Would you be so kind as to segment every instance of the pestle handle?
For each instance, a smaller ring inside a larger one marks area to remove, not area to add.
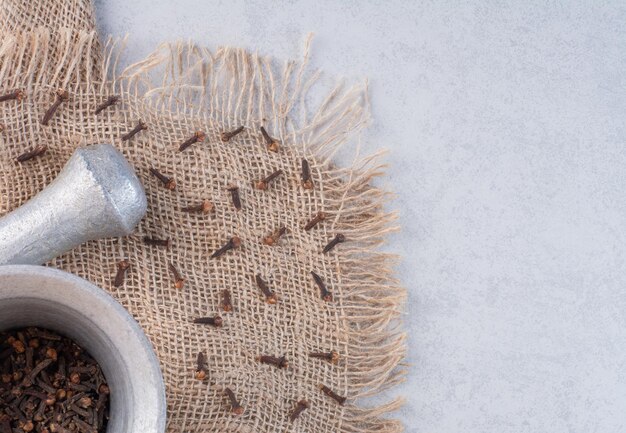
[[[42,264],[57,256],[66,252],[87,241],[105,237],[115,237],[130,234],[145,214],[147,206],[146,198],[142,185],[124,156],[110,144],[97,144],[77,149],[57,177],[44,189],[23,205],[0,219],[0,264]]]

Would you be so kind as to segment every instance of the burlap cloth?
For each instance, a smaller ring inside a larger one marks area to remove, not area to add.
[[[144,184],[149,206],[146,216],[132,236],[89,242],[50,264],[85,278],[111,293],[136,318],[152,341],[161,363],[167,388],[169,432],[235,431],[240,432],[401,432],[401,424],[384,416],[400,404],[399,400],[375,407],[356,406],[355,400],[375,394],[403,378],[398,366],[405,354],[404,335],[397,327],[405,292],[389,273],[393,257],[375,250],[392,227],[395,217],[381,208],[388,195],[369,183],[384,171],[376,156],[356,158],[352,168],[335,168],[329,161],[338,148],[368,122],[365,86],[337,87],[316,107],[307,106],[307,93],[319,75],[306,69],[306,59],[279,67],[274,61],[237,49],[210,50],[187,44],[167,45],[124,71],[118,71],[119,42],[98,42],[90,0],[4,0],[0,4],[0,85],[3,94],[17,88],[25,90],[25,100],[0,103],[0,170],[1,212],[6,213],[23,203],[53,180],[76,147],[99,142],[112,142],[131,162]],[[54,100],[57,87],[67,90],[70,96],[45,127],[40,118]],[[253,279],[259,272],[281,299],[276,305],[267,304]],[[258,354],[285,355],[291,365],[286,370],[256,363]],[[209,198],[216,206],[213,214],[188,215],[180,208]],[[44,156],[20,165],[15,163],[16,156],[42,143],[50,148]],[[211,261],[210,254],[234,235],[242,238],[242,247]],[[223,387],[231,387],[247,410],[242,416],[231,415]],[[308,191],[300,185],[300,162],[304,156],[310,163],[315,187]],[[123,286],[113,287],[116,263],[125,257],[132,263]],[[310,274],[312,270],[324,278],[335,299],[324,303]],[[197,352],[207,354],[209,379],[201,382],[194,377]],[[258,130],[262,125],[283,143],[278,153],[269,152]],[[222,329],[192,324],[194,317],[221,314],[225,323]],[[265,191],[255,190],[252,183],[279,168],[285,172]],[[207,139],[179,154],[178,145],[197,130],[206,131]],[[308,357],[308,352],[336,350],[342,357],[337,365]],[[153,166],[177,181],[174,192],[163,187],[148,171]],[[283,224],[288,232],[275,246],[264,245],[260,240]],[[96,116],[93,109],[110,95],[119,95],[122,102]],[[288,417],[299,399],[306,398],[312,406],[291,424]],[[175,288],[167,265],[174,262],[187,282],[182,290]],[[222,288],[231,290],[235,311],[225,314],[220,308]],[[318,390],[320,383],[349,398],[343,407]],[[337,232],[345,235],[348,240],[326,255],[320,251]],[[240,187],[243,210],[235,211],[227,187],[233,183]],[[170,249],[144,245],[144,235],[172,239]],[[142,119],[149,127],[125,143],[119,138]],[[308,232],[302,226],[322,209],[329,218]],[[226,144],[220,140],[220,133],[244,125],[246,130]]]

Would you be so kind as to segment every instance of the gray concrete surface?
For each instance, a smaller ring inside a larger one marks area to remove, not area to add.
[[[405,322],[410,333],[411,376],[397,392],[408,395],[408,403],[400,413],[409,433],[626,432],[626,274],[625,270],[626,162],[626,5],[622,2],[448,2],[296,0],[280,4],[259,1],[149,0],[97,0],[100,30],[117,35],[130,33],[128,60],[136,60],[162,41],[183,38],[213,47],[229,44],[246,47],[282,59],[299,57],[306,32],[316,32],[311,63],[331,76],[370,79],[374,124],[364,138],[365,149],[390,148],[388,186],[400,195],[392,206],[400,210],[403,232],[390,240],[389,249],[405,256],[398,273],[411,293]]]

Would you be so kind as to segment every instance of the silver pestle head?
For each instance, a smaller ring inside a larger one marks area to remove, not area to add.
[[[87,241],[105,237],[115,237],[130,234],[146,212],[147,202],[143,188],[130,165],[119,151],[109,144],[97,144],[78,149],[74,153],[56,179],[34,197],[22,206],[0,219],[0,264],[41,264]]]

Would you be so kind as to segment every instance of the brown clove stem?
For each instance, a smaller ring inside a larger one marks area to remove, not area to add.
[[[241,241],[239,237],[233,236],[235,237],[230,238],[228,242],[223,246],[214,252],[211,256],[211,258],[215,258],[219,257],[229,250],[240,247],[241,243]]]
[[[169,266],[169,269],[172,274],[174,281],[174,287],[177,289],[182,289],[184,285],[185,279],[182,277],[173,263],[169,263],[168,268]]]
[[[313,352],[309,353],[309,357],[313,358],[326,360],[331,363],[333,364],[337,364],[340,358],[340,356],[338,352],[334,351],[329,351],[331,352]]]
[[[138,133],[143,130],[149,129],[148,128],[147,124],[140,120],[136,126],[130,131],[122,136],[120,140],[125,141],[129,140]]]
[[[104,102],[97,106],[94,112],[95,115],[97,115],[104,110],[109,107],[116,104],[120,99],[119,96],[109,96]]]
[[[263,293],[265,297],[268,304],[277,304],[278,298],[276,294],[270,290],[266,282],[262,278],[260,274],[257,274],[255,277],[256,283],[258,287]]]
[[[305,230],[308,231],[315,227],[317,224],[325,220],[326,219],[326,215],[325,213],[320,211],[308,222],[307,223],[304,227]]]
[[[179,152],[182,152],[193,144],[202,141],[206,138],[206,134],[202,131],[196,131],[193,135],[182,143],[179,147]]]
[[[48,123],[55,113],[58,108],[61,104],[69,99],[69,95],[68,92],[62,89],[58,89],[56,92],[56,99],[50,108],[46,112],[43,117],[41,123],[44,125],[48,125]]]
[[[229,399],[231,404],[231,412],[236,415],[240,415],[244,413],[244,409],[240,404],[236,398],[236,397],[233,391],[229,388],[225,388],[225,392]]]
[[[237,210],[241,210],[242,207],[240,198],[239,189],[237,186],[231,186],[227,189],[230,191],[233,204],[236,209]]]
[[[320,384],[318,387],[323,393],[335,400],[338,404],[343,405],[347,399],[348,398],[340,396],[326,386]]]
[[[267,132],[263,126],[261,126],[260,129],[262,135],[266,142],[266,146],[268,150],[274,152],[278,152],[280,145],[279,141],[271,137]]]
[[[206,324],[211,325],[215,327],[222,327],[223,325],[223,319],[219,316],[216,316],[212,317],[202,317],[194,319],[194,323],[197,324]]]
[[[201,380],[202,380],[206,379],[208,372],[207,373],[206,362],[206,358],[203,352],[199,352],[197,356],[197,367],[195,375],[196,379]]]
[[[310,408],[310,404],[305,400],[303,399],[298,402],[295,408],[292,412],[290,416],[290,422],[294,421],[301,415],[303,411],[309,408]]]
[[[172,245],[171,244],[170,239],[160,239],[146,236],[142,239],[146,245],[155,246],[160,246],[168,248]]]
[[[307,160],[303,158],[301,161],[301,183],[303,188],[306,189],[313,189],[314,185],[311,176],[309,164]]]
[[[214,205],[210,201],[205,199],[200,203],[196,205],[193,205],[181,208],[182,212],[195,213],[202,213],[206,214],[212,212],[214,209]]]
[[[286,226],[282,226],[276,230],[271,234],[263,239],[263,243],[266,245],[271,246],[275,245],[278,241],[286,232]]]
[[[269,175],[255,183],[255,187],[260,190],[267,190],[269,183],[284,173],[282,169],[278,169]]]
[[[150,170],[151,174],[157,178],[165,187],[166,188],[170,190],[174,190],[176,187],[176,182],[171,178],[166,176],[154,168],[150,168]]]
[[[220,136],[222,142],[227,142],[232,138],[244,131],[244,126],[241,126],[230,132],[222,132]]]
[[[25,94],[22,90],[18,89],[4,95],[0,95],[0,102],[3,102],[11,100],[15,100],[20,101],[24,99],[25,95]]]
[[[45,145],[41,145],[37,146],[33,149],[18,156],[16,160],[20,163],[27,161],[39,156],[43,155],[47,150],[47,146]]]
[[[327,253],[333,249],[337,244],[345,242],[346,238],[343,234],[336,234],[334,238],[324,247],[323,252],[324,254]]]
[[[325,284],[322,279],[318,274],[313,271],[310,272],[316,284],[320,290],[320,294],[321,298],[322,299],[327,302],[331,302],[333,299],[332,293],[328,290]]]
[[[259,362],[264,364],[273,365],[280,369],[285,368],[289,366],[285,356],[279,357],[272,356],[268,355],[261,355],[254,358]]]
[[[222,298],[222,309],[226,312],[231,312],[233,309],[230,292],[227,288],[222,291],[223,300]]]
[[[117,263],[117,272],[114,281],[114,285],[115,287],[119,287],[123,284],[125,276],[126,273],[130,266],[130,262],[125,259]]]

